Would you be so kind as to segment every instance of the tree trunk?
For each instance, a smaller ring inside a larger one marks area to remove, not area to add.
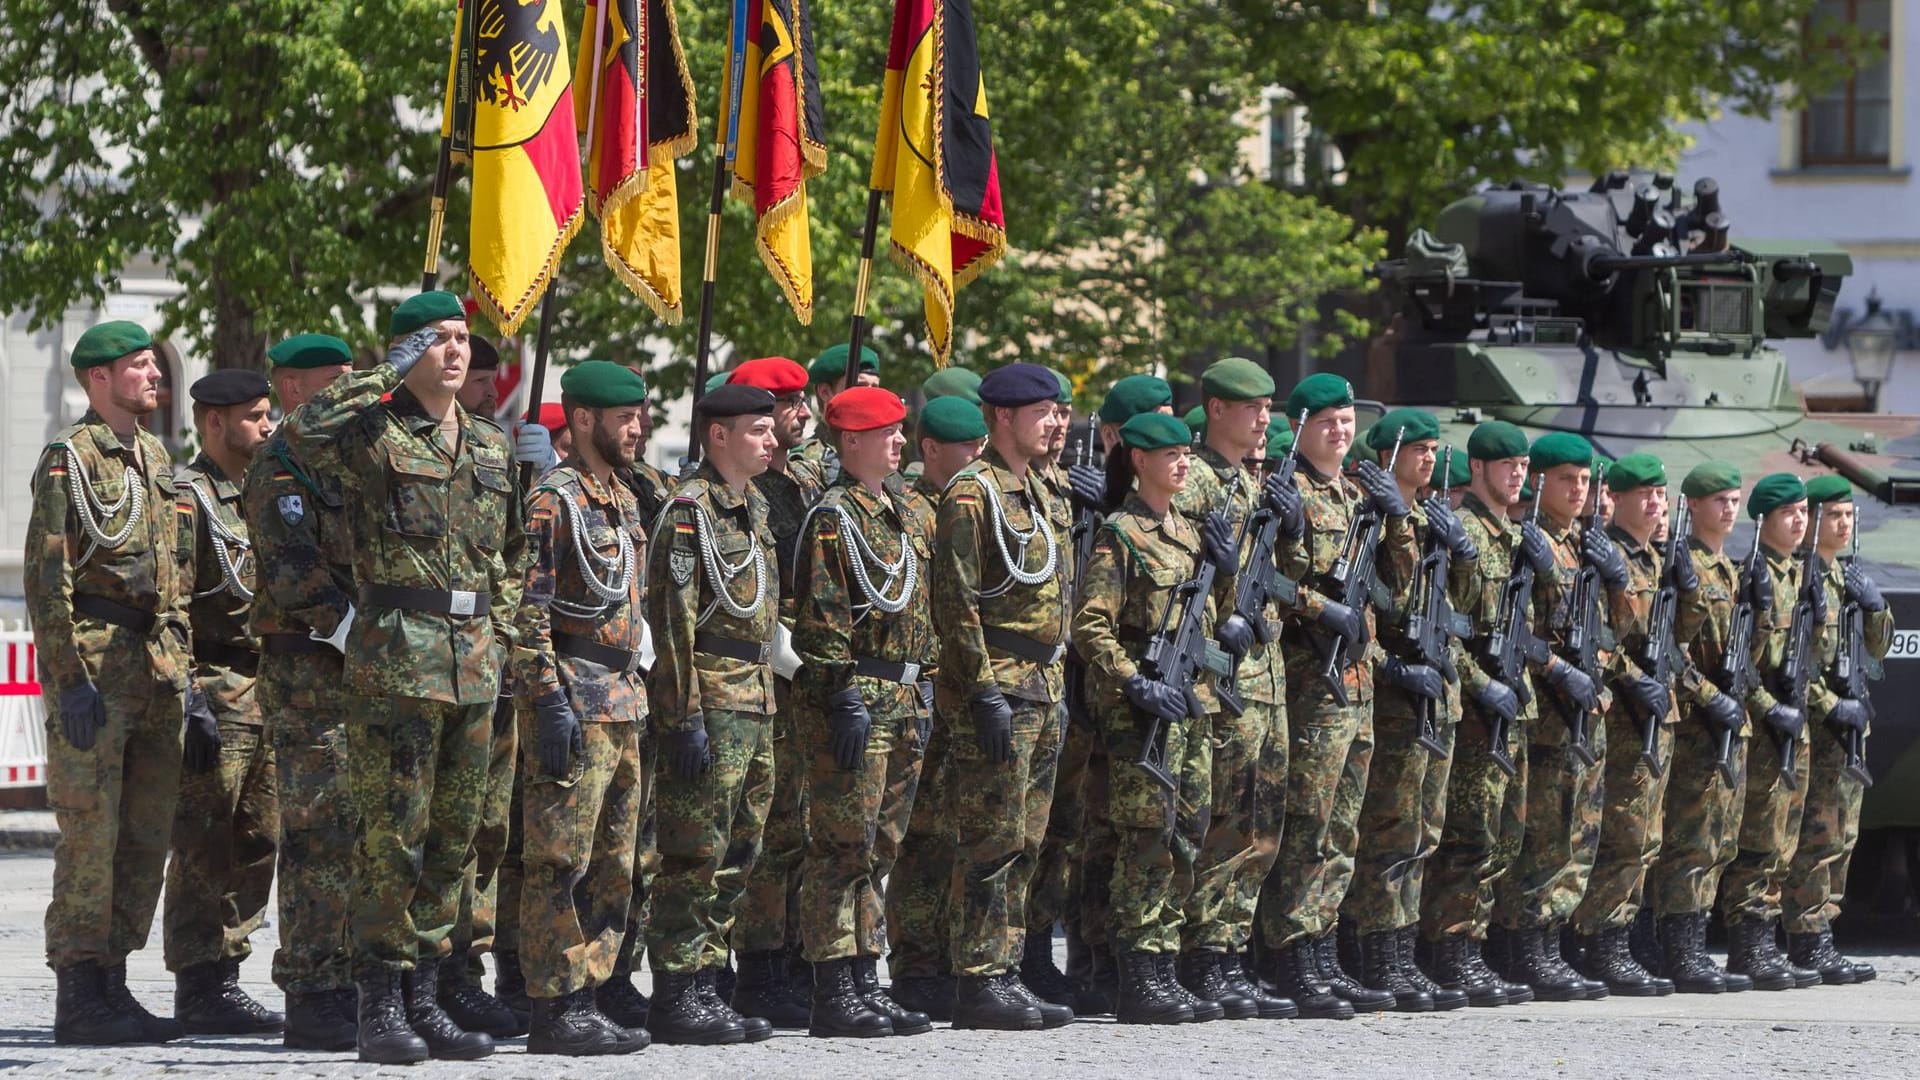
[[[257,327],[255,308],[243,288],[215,266],[211,283],[214,300],[214,328],[208,351],[209,370],[234,368],[265,370],[266,335]]]

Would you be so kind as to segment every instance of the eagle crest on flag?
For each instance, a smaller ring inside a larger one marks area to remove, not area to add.
[[[518,111],[537,95],[558,66],[562,44],[558,31],[541,25],[546,0],[478,0],[475,10],[479,93],[489,104]]]

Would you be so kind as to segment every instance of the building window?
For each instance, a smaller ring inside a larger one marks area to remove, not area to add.
[[[1809,24],[1818,35],[1824,26],[1843,25],[1856,29],[1876,51],[1863,66],[1810,100],[1801,122],[1801,161],[1804,166],[1885,165],[1889,163],[1892,106],[1889,55],[1891,0],[1818,0]],[[1838,48],[1839,41],[1827,36],[1811,41],[1812,48]]]
[[[1287,97],[1269,97],[1268,148],[1267,182],[1292,190],[1319,190],[1343,184],[1345,180],[1344,160],[1338,149],[1311,124],[1307,111]]]

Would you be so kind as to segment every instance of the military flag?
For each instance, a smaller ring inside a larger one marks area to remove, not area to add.
[[[603,257],[614,274],[663,319],[676,324],[682,316],[679,215],[675,160],[695,147],[694,92],[671,0],[587,0],[575,77],[575,115],[587,151],[588,204],[600,221]]]
[[[1006,249],[1005,224],[987,103],[970,0],[897,0],[870,187],[891,195],[891,251],[923,283],[930,344],[937,364],[945,364],[951,352],[955,293],[1003,257]]]
[[[805,183],[825,171],[824,114],[806,0],[754,0],[749,10],[757,9],[757,20],[748,36],[744,85],[740,89],[740,138],[734,166],[733,193],[755,207],[757,249],[803,325],[812,321],[813,279]]]
[[[462,0],[450,71],[442,131],[451,141],[452,161],[470,161],[472,208],[467,262],[473,295],[483,312],[507,336],[515,333],[544,293],[561,254],[581,224],[584,201],[565,37],[559,0]]]

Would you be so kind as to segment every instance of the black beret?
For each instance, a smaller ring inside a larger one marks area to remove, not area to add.
[[[188,390],[192,400],[198,404],[213,407],[224,407],[248,403],[269,396],[269,386],[266,377],[258,371],[247,369],[225,369],[213,372],[195,381]]]
[[[723,419],[746,415],[771,415],[776,404],[773,393],[758,387],[735,383],[728,383],[702,395],[697,404],[696,411],[701,418],[708,420]]]
[[[500,365],[500,355],[495,345],[480,335],[473,335],[469,337],[470,351],[469,370],[496,370]]]
[[[1060,381],[1050,369],[1030,363],[1017,362],[995,369],[984,376],[978,390],[982,402],[990,406],[1007,407],[1021,407],[1043,401],[1056,401],[1062,390]]]

